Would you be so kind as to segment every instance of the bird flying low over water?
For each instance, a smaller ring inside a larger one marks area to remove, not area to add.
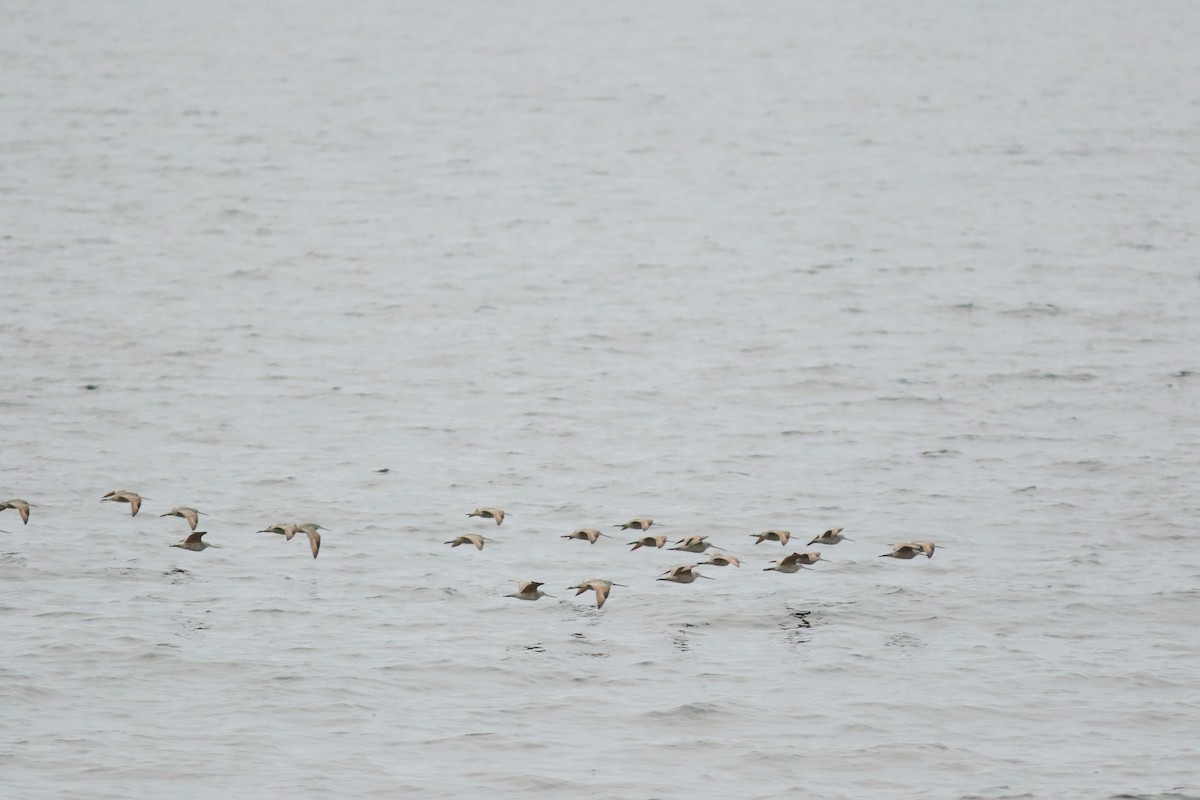
[[[909,543],[893,544],[891,552],[880,555],[879,557],[887,557],[905,560],[909,560],[919,555],[924,555],[928,558],[931,558],[937,546],[931,542],[907,542]]]
[[[544,582],[528,580],[516,581],[518,587],[518,591],[504,596],[525,600],[534,601],[544,596],[549,597],[555,597],[540,590]]]
[[[632,545],[631,551],[644,547],[655,547],[661,549],[666,544],[667,536],[663,534],[658,535],[646,535],[635,541],[626,544]]]
[[[802,569],[810,569],[803,565],[805,558],[812,554],[804,553],[794,552],[786,556],[775,561],[773,566],[765,568],[763,571],[776,571],[784,573],[794,573]]]
[[[655,524],[653,519],[649,518],[635,518],[624,523],[613,526],[624,529],[648,530],[651,526]]]
[[[656,580],[688,584],[692,583],[698,578],[712,579],[711,577],[694,572],[696,565],[687,564],[673,567]]]
[[[100,501],[107,501],[129,503],[131,510],[131,516],[136,516],[141,506],[143,498],[137,493],[125,490],[115,490],[109,492],[102,497]]]
[[[699,566],[708,565],[723,566],[727,566],[731,565],[740,568],[740,561],[737,557],[724,553],[711,554],[708,561],[696,565]]]
[[[586,591],[591,590],[595,591],[596,603],[596,608],[600,608],[604,605],[613,586],[625,586],[603,579],[590,579],[573,586],[567,588],[572,589],[576,589],[576,597]]]
[[[468,517],[479,517],[487,519],[493,519],[496,525],[502,524],[507,513],[502,509],[487,507],[480,507],[467,514]]]
[[[171,546],[198,552],[210,547],[219,548],[219,546],[203,541],[202,537],[206,535],[207,531],[196,531],[191,533],[182,541]]]
[[[477,550],[483,550],[485,542],[495,541],[476,534],[467,534],[461,535],[452,540],[444,543],[449,544],[453,547],[457,547],[464,544],[474,545]]]
[[[23,524],[28,524],[30,512],[30,504],[23,500],[16,498],[0,502],[0,511],[8,509],[13,509],[17,511],[22,520]]]
[[[194,531],[197,526],[199,513],[196,509],[189,507],[174,507],[168,512],[160,515],[160,517],[173,516],[183,518],[188,524],[190,529]]]
[[[707,541],[707,535],[690,535],[676,542],[676,546],[669,548],[670,550],[681,551],[696,553],[701,553],[710,548],[718,547]]]
[[[840,527],[827,530],[812,539],[808,544],[834,545],[842,541],[855,541],[842,535],[843,528]]]
[[[286,541],[290,541],[297,533],[304,533],[308,538],[313,558],[317,558],[320,549],[321,541],[319,530],[328,530],[317,524],[312,522],[300,524],[283,524],[279,523],[273,524],[259,531],[284,535]]]
[[[776,541],[785,547],[791,536],[791,532],[784,530],[773,529],[750,535],[756,539],[755,545],[760,544],[764,541]]]
[[[587,540],[590,544],[595,544],[599,537],[603,536],[607,537],[607,535],[596,529],[592,528],[581,528],[561,537],[562,538],[583,540]]]

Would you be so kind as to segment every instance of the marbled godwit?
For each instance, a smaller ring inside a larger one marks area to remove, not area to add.
[[[802,569],[810,569],[802,565],[802,559],[809,554],[794,552],[786,556],[775,561],[774,566],[766,568],[762,571],[776,571],[784,573],[794,573]]]
[[[13,509],[18,511],[23,523],[27,525],[30,512],[30,505],[26,501],[19,499],[11,499],[6,501],[0,502],[0,511],[8,509]]]
[[[773,529],[756,534],[751,534],[756,540],[755,545],[760,544],[764,541],[776,541],[785,547],[791,536],[790,531]]]
[[[740,568],[740,560],[734,556],[723,553],[711,554],[708,561],[696,565],[699,566],[708,565],[723,566],[727,566],[732,565]]]
[[[210,547],[219,548],[219,546],[203,541],[202,538],[208,532],[204,531],[196,531],[189,534],[185,539],[180,542],[169,546],[195,551],[201,551]]]
[[[649,518],[635,518],[625,523],[613,526],[622,529],[633,529],[645,531],[655,524],[653,519]]]
[[[159,516],[161,517],[172,516],[179,517],[185,520],[193,532],[197,526],[199,513],[196,509],[189,507],[174,507],[168,512]]]
[[[660,577],[656,580],[688,584],[692,583],[698,578],[702,578],[713,579],[709,577],[693,571],[697,565],[684,565],[676,566],[664,573],[664,577]]]
[[[707,541],[707,535],[693,535],[683,538],[674,544],[678,545],[668,549],[678,551],[682,551],[694,553],[701,553],[710,548],[720,548]]]
[[[644,547],[655,547],[660,549],[664,547],[667,537],[664,533],[659,535],[646,535],[635,541],[626,544],[632,545],[631,551]]]
[[[101,501],[108,501],[129,503],[131,510],[131,516],[136,516],[140,508],[143,498],[138,494],[134,492],[123,490],[115,490],[109,492],[101,498]]]
[[[585,540],[594,545],[599,537],[603,536],[607,537],[607,535],[596,529],[577,529],[569,534],[561,536],[561,538]]]
[[[477,550],[483,550],[485,542],[495,541],[476,534],[467,534],[461,535],[450,541],[443,544],[449,544],[453,547],[457,547],[464,544],[474,545]]]
[[[829,545],[834,545],[842,541],[854,541],[842,535],[843,528],[840,527],[827,530],[810,541],[808,545],[816,544]]]
[[[604,604],[613,586],[625,586],[603,579],[590,579],[568,588],[571,589],[576,589],[576,596],[577,596],[588,590],[594,590],[596,599],[596,608],[601,608]]]
[[[506,515],[505,511],[497,508],[485,507],[480,507],[467,514],[468,517],[480,517],[486,519],[493,519],[496,525],[502,524]]]
[[[911,559],[923,553],[923,549],[911,543],[904,543],[902,544],[892,544],[893,549],[890,553],[886,553],[879,556],[907,560]]]
[[[287,524],[277,523],[269,526],[257,532],[267,532],[284,535],[285,539],[289,541],[299,530],[300,526],[296,524]]]
[[[542,591],[540,587],[544,586],[544,582],[533,581],[529,580],[517,581],[518,591],[504,596],[525,600],[534,601],[544,596],[551,597],[555,597]]]

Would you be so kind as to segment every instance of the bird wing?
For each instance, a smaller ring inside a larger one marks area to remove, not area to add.
[[[314,559],[317,558],[320,549],[321,541],[321,537],[319,533],[315,531],[305,531],[309,540],[312,553]]]
[[[593,582],[591,585],[595,592],[597,602],[595,607],[599,608],[603,606],[606,601],[610,588],[607,584],[603,584],[598,582]]]
[[[200,542],[202,538],[208,531],[197,531],[189,534],[184,541],[185,543],[194,544]]]

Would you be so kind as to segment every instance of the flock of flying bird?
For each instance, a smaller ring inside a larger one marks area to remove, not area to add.
[[[693,583],[697,578],[710,578],[695,571],[700,566],[741,566],[740,558],[724,552],[708,553],[708,561],[674,566],[656,580],[687,584]],[[636,518],[615,526],[623,530],[638,530],[646,534],[629,543],[631,551],[644,547],[663,548],[668,542],[668,535],[645,533],[656,523],[650,518]],[[763,570],[794,574],[801,569],[811,569],[811,565],[823,559],[819,551],[791,552]],[[879,556],[907,560],[922,554],[931,559],[937,546],[931,541],[896,543],[890,552]],[[567,588],[576,590],[576,596],[590,590],[595,592],[597,609],[603,606],[613,586],[624,586],[608,580],[592,578]],[[678,540],[670,550],[700,554],[710,550],[722,551],[720,547],[708,541],[708,535],[689,535]],[[517,582],[518,591],[504,596],[525,600],[536,600],[544,596],[553,597],[542,590],[543,581],[523,580]],[[854,541],[843,535],[843,527],[828,529],[812,539],[808,544],[835,545],[842,541]],[[757,545],[765,541],[778,542],[785,547],[793,535],[787,530],[773,529],[752,535]],[[444,543],[456,547],[466,544],[481,550],[490,539],[478,534],[464,534]],[[507,513],[500,508],[480,507],[466,516],[493,520],[496,525],[502,525]],[[562,536],[566,539],[584,540],[594,545],[601,536],[609,536],[594,528],[580,528]]]
[[[656,580],[687,584],[693,583],[697,578],[710,578],[695,571],[700,566],[741,566],[741,560],[708,541],[708,535],[689,535],[676,541],[670,550],[701,554],[711,550],[707,561],[674,566]],[[210,547],[219,547],[202,540],[208,531],[196,531],[200,514],[194,507],[177,506],[159,516],[178,516],[188,524],[191,531],[183,540],[170,546],[198,552]],[[306,534],[314,560],[318,556],[321,544],[320,530],[328,530],[316,523],[275,523],[259,531],[283,535],[288,542],[298,533]],[[650,518],[636,518],[613,527],[644,532],[642,536],[628,543],[633,551],[643,547],[663,549],[668,541],[668,535],[645,533],[656,523]],[[797,551],[775,560],[764,571],[794,573],[823,560],[820,551]],[[929,541],[913,541],[893,545],[891,552],[878,556],[906,560],[922,555],[931,559],[937,546]],[[613,586],[625,586],[605,579],[587,579],[567,589],[576,589],[576,596],[588,591],[594,591],[597,609],[604,605]],[[518,591],[504,596],[531,601],[550,595],[542,590],[544,582],[523,580],[517,582]],[[100,500],[130,504],[131,517],[139,513],[143,499],[138,493],[125,490],[113,490],[104,495]],[[765,542],[777,542],[786,547],[793,535],[787,530],[773,529],[752,535],[756,545]],[[813,538],[808,544],[835,545],[843,541],[854,541],[843,535],[841,527],[827,530]],[[466,544],[481,550],[492,539],[474,533],[461,535],[445,543],[455,547]],[[480,506],[466,516],[493,520],[497,526],[504,522],[507,512],[498,508]],[[31,505],[20,498],[0,502],[0,512],[10,509],[16,510],[24,524],[28,524]],[[599,538],[609,536],[595,528],[580,528],[560,538],[586,541],[594,545]]]

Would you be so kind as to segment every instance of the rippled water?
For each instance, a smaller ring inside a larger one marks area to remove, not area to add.
[[[0,12],[0,269],[3,275],[0,493],[36,503],[29,525],[0,513],[0,785],[5,798],[544,796],[564,798],[737,797],[1193,797],[1200,794],[1197,497],[1200,266],[1197,262],[1200,9],[1188,2],[494,4],[133,2],[8,4]],[[560,535],[651,514],[673,535],[703,531],[746,561],[686,587],[653,580],[665,568],[697,557],[561,540]],[[784,549],[747,536],[777,526],[807,538],[836,524],[850,536],[810,573],[762,572]],[[320,558],[256,529],[284,519],[316,519],[329,527]],[[194,503],[219,550],[169,549],[187,530],[164,510]],[[595,575],[626,583],[599,612],[563,587]],[[877,559],[890,543],[918,537],[944,546],[931,561]],[[518,578],[539,578],[558,599],[506,600]],[[97,499],[116,487],[147,496],[141,515]],[[498,540],[481,552],[442,543],[472,530]],[[464,516],[480,503],[509,510],[503,527]]]

